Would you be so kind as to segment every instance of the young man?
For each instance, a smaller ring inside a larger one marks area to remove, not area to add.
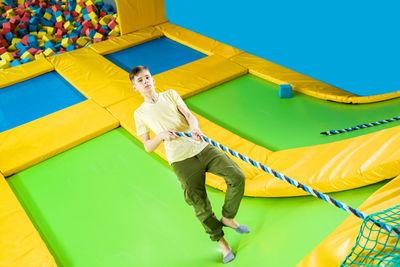
[[[179,95],[173,89],[157,94],[154,86],[155,82],[147,67],[139,66],[131,70],[129,77],[132,82],[133,88],[144,96],[144,102],[134,113],[137,134],[141,137],[147,152],[152,152],[163,142],[165,146],[167,158],[178,178],[184,191],[185,201],[194,208],[197,217],[212,240],[217,241],[221,247],[223,255],[223,262],[226,263],[233,260],[235,256],[224,237],[223,226],[231,227],[239,233],[248,233],[249,229],[245,226],[239,224],[233,219],[237,213],[244,191],[245,177],[239,166],[223,152],[201,140],[202,133],[198,126],[198,121],[189,110]],[[205,190],[205,172],[210,172],[223,177],[228,185],[222,212],[223,217],[219,221],[213,212]],[[177,137],[171,133],[174,131],[191,132],[194,138]],[[149,133],[150,129],[157,135],[150,140]]]

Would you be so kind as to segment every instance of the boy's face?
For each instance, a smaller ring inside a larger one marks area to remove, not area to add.
[[[154,78],[153,78],[148,70],[142,70],[136,75],[132,81],[133,87],[133,89],[140,92],[141,93],[145,93],[154,90],[154,86],[155,82]]]

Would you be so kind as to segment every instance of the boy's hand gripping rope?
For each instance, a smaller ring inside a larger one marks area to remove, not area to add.
[[[367,216],[366,214],[343,203],[332,198],[327,195],[313,189],[276,171],[235,151],[234,151],[215,141],[210,139],[204,135],[200,138],[206,142],[244,161],[251,164],[256,167],[274,176],[279,179],[307,192],[308,193],[329,203],[339,208],[364,220]],[[390,233],[393,232],[398,235],[400,235],[400,231],[398,229],[394,228],[389,225],[374,220],[373,223],[379,227],[384,229]],[[171,132],[176,136],[185,137],[192,137],[192,133],[176,132]]]
[[[399,116],[392,118],[375,122],[358,125],[350,128],[348,128],[337,130],[333,130],[322,132],[320,134],[328,136],[343,133],[348,132],[365,128],[370,127],[395,121],[400,120],[400,116]]]

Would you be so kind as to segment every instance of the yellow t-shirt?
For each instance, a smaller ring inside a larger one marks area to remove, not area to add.
[[[138,136],[147,133],[151,129],[156,134],[166,130],[171,130],[183,132],[189,132],[190,128],[186,119],[180,112],[177,106],[186,106],[182,99],[173,89],[160,93],[157,102],[153,104],[145,102],[134,112],[134,117]],[[169,141],[164,141],[164,145],[166,150],[166,156],[169,163],[180,161],[194,156],[203,150],[207,145],[207,143],[202,141],[197,141],[191,138],[185,137],[180,137]]]

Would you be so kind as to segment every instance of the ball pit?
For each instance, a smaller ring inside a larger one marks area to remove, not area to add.
[[[68,0],[54,1],[34,0],[30,1],[22,0],[5,0],[0,5],[1,16],[0,21],[1,30],[0,35],[0,69],[12,67],[46,57],[72,51],[76,49],[120,35],[120,30],[117,13],[113,11],[112,6],[100,0],[90,0],[84,1]]]

